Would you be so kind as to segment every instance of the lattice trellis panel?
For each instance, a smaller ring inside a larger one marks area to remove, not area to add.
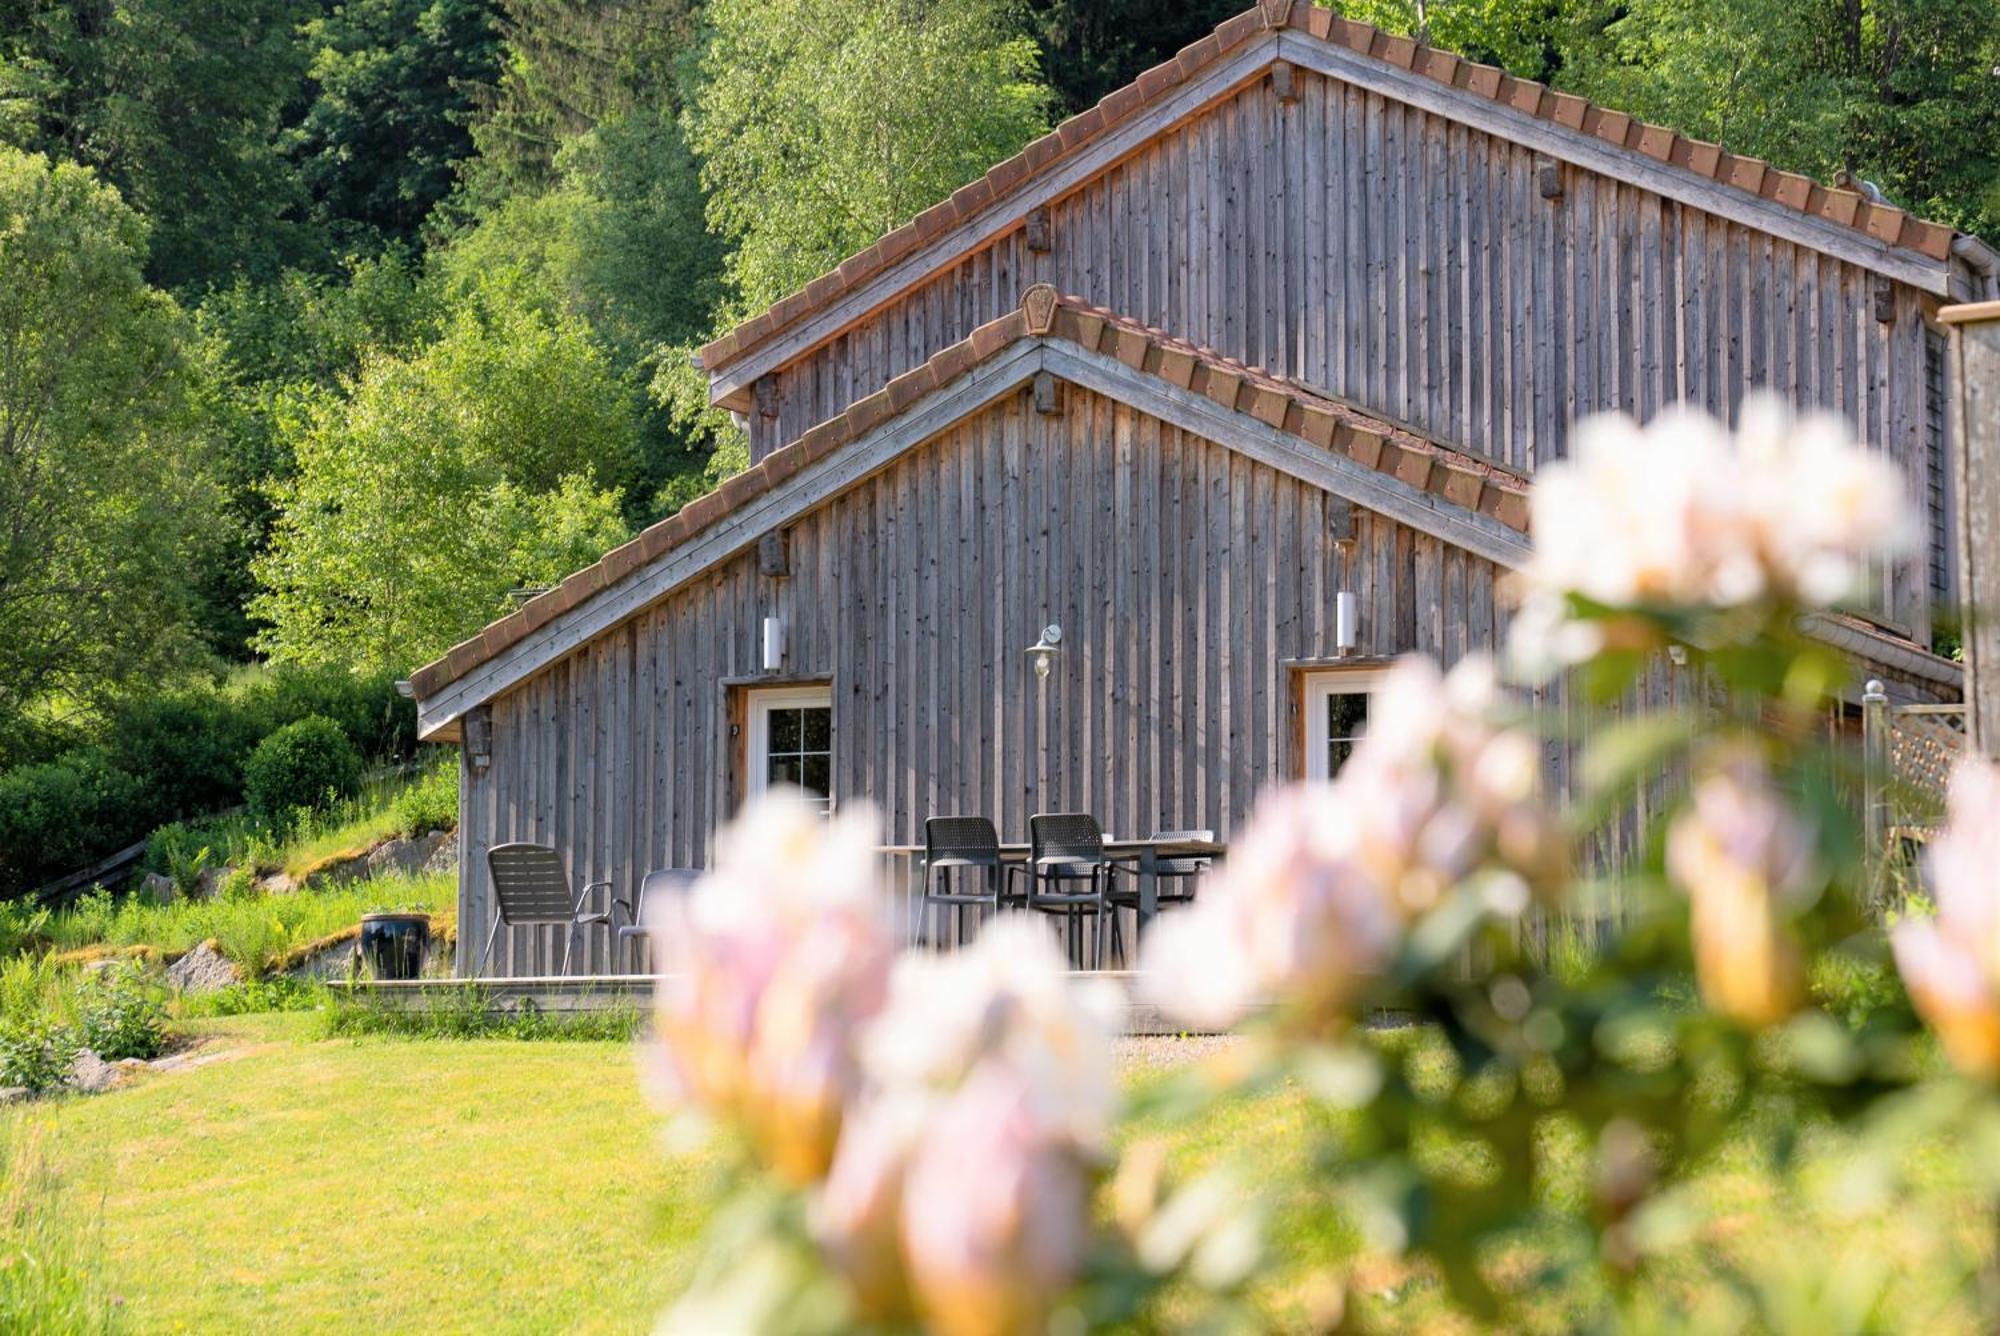
[[[1926,827],[1941,819],[1950,775],[1966,745],[1965,719],[1962,709],[1946,712],[1927,709],[1919,711],[1905,709],[1892,712],[1889,734],[1889,753],[1896,786],[1895,802],[1899,825]]]

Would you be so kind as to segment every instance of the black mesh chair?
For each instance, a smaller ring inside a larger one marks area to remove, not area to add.
[[[570,878],[559,853],[552,847],[529,843],[506,843],[489,848],[487,858],[494,897],[494,912],[486,943],[473,977],[480,977],[490,957],[500,925],[517,926],[560,925],[567,929],[562,971],[566,976],[576,938],[582,927],[611,924],[611,913],[583,913],[583,906],[593,890],[612,887],[609,881],[592,882],[572,897]]]
[[[623,898],[613,898],[611,919],[616,947],[630,949],[621,953],[629,962],[636,962],[642,949],[650,953],[652,929],[646,918],[646,905],[661,897],[686,895],[703,874],[699,870],[674,868],[650,871],[642,880],[636,896],[630,900]],[[622,910],[625,923],[617,923]]]
[[[1201,879],[1212,866],[1213,859],[1207,856],[1161,857],[1156,863],[1157,906],[1160,910],[1192,903],[1196,896]],[[1155,841],[1214,842],[1215,832],[1206,828],[1156,832],[1151,838]],[[1129,888],[1114,887],[1107,897],[1114,910],[1137,910],[1141,902],[1137,885]],[[1115,912],[1112,919],[1113,949],[1121,964],[1125,963],[1121,916]]]
[[[920,910],[919,940],[929,944],[934,919],[950,914],[956,943],[963,945],[965,909],[971,907],[995,912],[1022,899],[1012,888],[1013,875],[1023,869],[1001,863],[998,834],[992,822],[984,817],[952,816],[929,818],[925,823],[925,854],[922,866],[923,892]]]
[[[1093,968],[1103,968],[1107,909],[1116,866],[1104,853],[1104,835],[1096,818],[1084,813],[1036,814],[1030,818],[1030,877],[1027,904],[1030,909],[1064,916],[1071,960],[1080,964],[1082,955],[1082,924],[1085,913],[1094,915]]]

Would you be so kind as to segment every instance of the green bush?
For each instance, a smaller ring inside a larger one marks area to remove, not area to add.
[[[597,1010],[550,1013],[525,1005],[513,1011],[489,1010],[487,995],[476,986],[443,995],[429,995],[420,1006],[382,1001],[375,995],[328,988],[326,1005],[320,1009],[320,1029],[327,1038],[374,1036],[419,1039],[511,1039],[531,1041],[630,1042],[644,1030],[644,1016],[630,1005]]]
[[[281,667],[255,677],[238,689],[240,705],[257,723],[259,736],[269,735],[284,727],[314,716],[330,719],[338,725],[359,754],[372,761],[408,760],[416,751],[416,715],[414,702],[397,693],[393,676],[358,677],[344,670]]]
[[[185,897],[199,893],[201,875],[210,867],[222,865],[223,860],[215,845],[208,840],[208,831],[174,822],[157,829],[148,837],[147,849],[141,860],[141,869],[169,878],[180,895]]]
[[[459,777],[455,756],[432,766],[393,799],[392,810],[397,833],[406,837],[457,827],[459,813]]]
[[[249,1014],[314,1011],[328,1004],[331,992],[327,984],[319,980],[282,976],[248,979],[204,994],[186,997],[181,1000],[179,1014],[185,1017],[223,1017]]]
[[[35,906],[19,901],[0,901],[0,958],[7,958],[41,945],[53,914],[48,908]]]
[[[73,746],[49,759],[0,771],[0,901],[82,868],[164,824],[227,808],[246,798],[249,758],[269,738],[307,720],[330,721],[354,753],[369,760],[406,761],[416,751],[414,703],[400,696],[391,677],[358,678],[346,672],[289,668],[255,673],[227,687],[193,685],[119,705],[102,721],[102,744]],[[195,836],[192,846],[180,850],[172,833],[148,852],[147,870],[176,876],[170,852],[189,858],[207,843],[211,866],[240,861],[245,823],[222,822],[232,838]],[[10,733],[0,727],[0,756],[38,756],[81,735],[76,726],[35,728],[22,724]],[[324,802],[324,787],[293,807]],[[197,833],[219,823],[189,822]],[[349,794],[354,784],[345,780],[335,792]],[[276,816],[289,821],[291,807]]]
[[[114,765],[100,749],[76,751],[57,761],[0,773],[0,898],[11,898],[78,869],[143,835],[147,827],[143,783]]]
[[[261,734],[254,716],[213,688],[201,688],[130,702],[113,711],[106,740],[111,762],[127,774],[144,779],[150,818],[155,821],[199,815],[229,807],[241,800],[244,759]]]
[[[351,796],[359,789],[362,767],[361,757],[339,724],[327,717],[314,715],[286,725],[266,737],[252,753],[245,767],[245,798],[253,815],[275,826],[289,825],[300,811],[314,811]]]
[[[83,1043],[108,1062],[128,1058],[153,1059],[165,1045],[165,1007],[162,999],[137,966],[127,965],[103,976],[83,989],[78,1005]]]
[[[43,1015],[0,1023],[0,1085],[24,1087],[30,1091],[45,1092],[60,1088],[66,1080],[82,1044],[77,1032],[55,1015]]]

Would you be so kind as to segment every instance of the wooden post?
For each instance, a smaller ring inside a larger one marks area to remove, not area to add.
[[[1863,728],[1863,800],[1864,830],[1872,884],[1879,884],[1879,871],[1886,846],[1891,788],[1889,734],[1891,724],[1890,707],[1884,684],[1879,680],[1870,680],[1865,685],[1862,700]]]
[[[1968,747],[1987,756],[2000,755],[2000,301],[1944,307],[1937,318],[1952,330],[1951,366],[1955,391],[1950,438],[1957,492],[1956,521],[1961,601],[1963,611]]]

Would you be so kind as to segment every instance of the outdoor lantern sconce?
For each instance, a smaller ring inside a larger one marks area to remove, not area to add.
[[[763,618],[762,667],[767,672],[777,672],[783,665],[785,650],[785,624],[781,617],[770,615]]]
[[[1050,675],[1053,659],[1058,654],[1063,632],[1059,624],[1052,623],[1044,627],[1037,642],[1026,651],[1033,662],[1038,680],[1045,682]]]

